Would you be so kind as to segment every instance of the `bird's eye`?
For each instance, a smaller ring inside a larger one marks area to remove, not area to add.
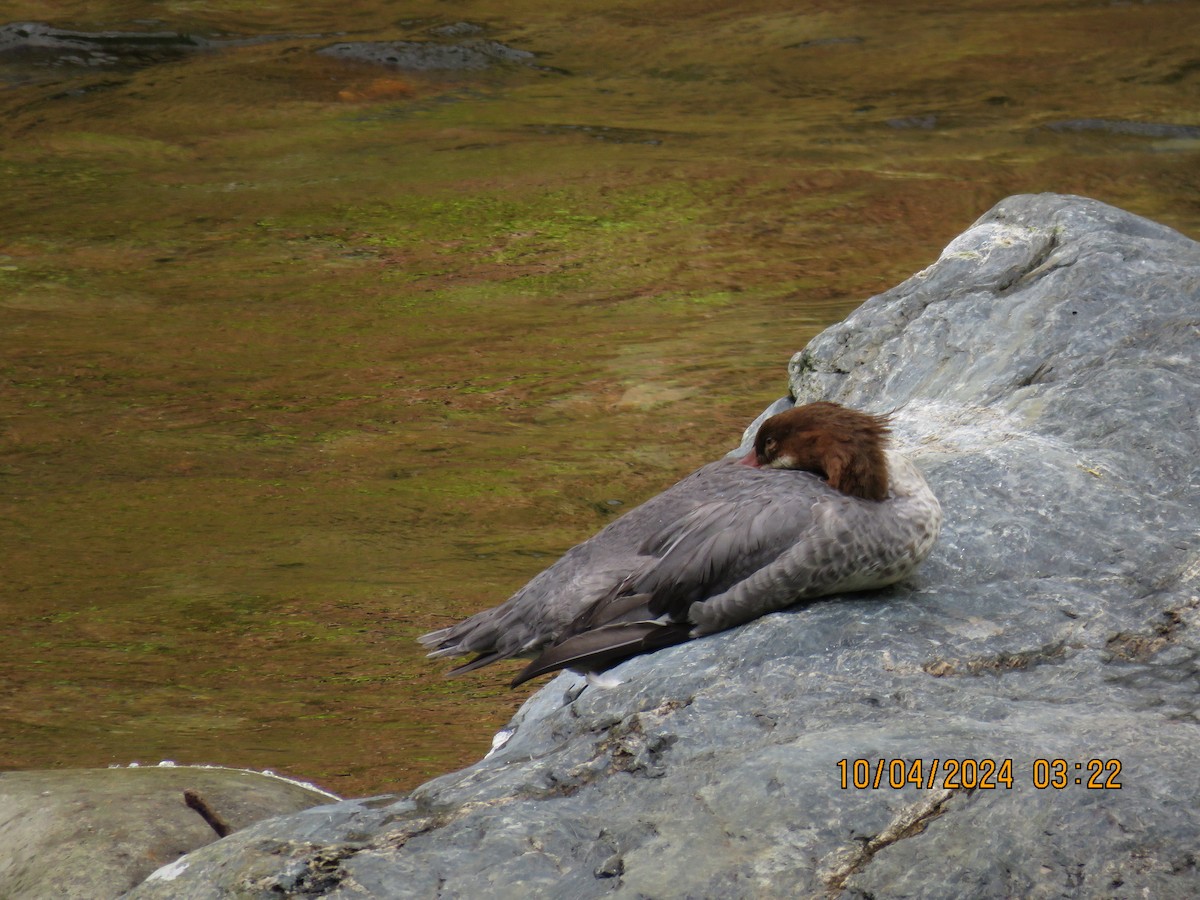
[[[778,443],[774,438],[767,440],[764,446],[764,452],[769,455],[773,455],[777,449]]]

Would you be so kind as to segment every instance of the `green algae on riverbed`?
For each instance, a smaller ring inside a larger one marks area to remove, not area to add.
[[[887,4],[809,5],[675,3],[645,11],[600,4],[554,6],[414,3],[402,13],[374,4],[185,7],[148,30],[285,36],[133,68],[24,68],[2,59],[0,168],[6,223],[0,238],[0,538],[5,546],[0,604],[0,767],[43,767],[171,760],[277,768],[346,794],[402,788],[478,757],[519,700],[502,671],[449,681],[416,648],[414,636],[501,600],[577,540],[730,446],[746,421],[783,391],[786,358],[821,327],[929,262],[944,244],[1003,195],[1032,189],[1083,193],[1200,234],[1196,140],[1046,127],[1080,118],[1197,125],[1197,3],[1105,5],[978,3],[916,14]],[[336,40],[417,39],[461,20],[481,23],[488,38],[537,53],[537,63],[466,73],[414,73],[329,59],[313,51]],[[9,15],[82,29],[138,30],[162,5],[16,4]]]

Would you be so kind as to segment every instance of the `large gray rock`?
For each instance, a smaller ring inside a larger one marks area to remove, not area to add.
[[[168,765],[90,770],[17,771],[0,773],[0,898],[7,900],[99,900],[121,895],[164,864],[175,861],[185,853],[217,840],[217,832],[195,807],[206,809],[215,822],[236,829],[259,820],[333,801],[338,798],[311,787],[271,775],[236,769]],[[193,808],[184,803],[184,793],[191,791],[201,800]]]
[[[134,897],[209,898],[236,896],[517,897],[829,896],[834,897],[1179,897],[1200,895],[1200,777],[1198,590],[1200,583],[1200,246],[1166,228],[1088,199],[1043,195],[1008,198],[952,243],[937,262],[824,332],[791,362],[791,391],[801,402],[823,397],[895,415],[895,432],[929,476],[947,519],[939,545],[911,582],[888,591],[813,603],[726,633],[630,661],[615,671],[628,683],[563,703],[573,676],[556,678],[517,713],[508,744],[485,761],[422,786],[407,798],[349,802],[259,824],[193,854],[132,893]],[[923,761],[922,780],[938,760],[938,783],[889,787],[842,787],[840,761],[866,760],[872,781],[879,761]],[[947,760],[969,760],[967,782],[1010,759],[1012,767],[979,788],[942,783]]]

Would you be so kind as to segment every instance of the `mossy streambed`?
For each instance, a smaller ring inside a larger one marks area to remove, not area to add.
[[[745,422],[784,390],[784,362],[817,330],[931,261],[945,243],[1004,195],[1038,189],[1086,194],[1200,235],[1199,7],[1193,2],[1130,5],[980,2],[922,11],[883,4],[665,3],[648,10],[594,3],[418,3],[380,4],[9,4],[11,22],[39,21],[74,35],[5,31],[0,50],[0,514],[0,767],[37,768],[170,760],[278,769],[347,795],[405,788],[478,757],[524,695],[507,691],[507,669],[447,682],[415,645],[414,636],[504,598],[573,543],[730,445]],[[317,53],[352,41],[493,42],[521,51],[478,67],[404,68]]]

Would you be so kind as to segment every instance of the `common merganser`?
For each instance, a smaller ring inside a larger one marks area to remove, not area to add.
[[[573,548],[504,603],[420,638],[432,657],[478,654],[448,674],[461,674],[512,656],[537,657],[511,682],[513,687],[542,674],[567,667],[593,676],[630,657],[733,627],[800,601],[833,594],[884,587],[907,577],[930,552],[943,521],[940,505],[919,471],[899,452],[886,448],[889,419],[818,401],[766,418],[745,458],[714,461],[608,525],[595,536]]]

